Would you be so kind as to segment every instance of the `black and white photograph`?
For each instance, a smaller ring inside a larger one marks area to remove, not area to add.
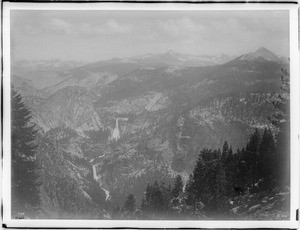
[[[293,69],[298,63],[293,51],[298,52],[298,41],[291,38],[293,23],[292,11],[297,11],[297,5],[282,4],[267,10],[264,4],[255,4],[256,8],[227,3],[226,8],[197,5],[185,8],[184,4],[146,4],[142,7],[134,9],[136,4],[117,3],[110,9],[104,4],[87,5],[79,4],[69,9],[67,3],[52,7],[36,8],[29,4],[23,8],[14,3],[4,16],[5,27],[9,28],[4,37],[4,119],[10,118],[4,133],[4,170],[7,169],[5,196],[9,197],[3,212],[13,221],[36,220],[62,221],[67,220],[102,220],[120,223],[124,221],[194,221],[295,221],[299,190],[293,176],[299,166],[298,121],[299,117],[297,93],[300,85]]]

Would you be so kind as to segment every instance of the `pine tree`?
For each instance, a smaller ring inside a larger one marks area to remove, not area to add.
[[[20,213],[24,213],[26,216],[35,217],[39,209],[41,200],[40,201],[39,187],[40,185],[38,171],[38,164],[36,160],[36,149],[37,147],[35,143],[36,133],[35,127],[31,121],[32,118],[31,113],[22,101],[22,97],[13,89],[12,91],[11,106],[12,124],[11,128],[12,134],[11,171],[12,175],[11,179],[12,185],[11,189],[12,211],[12,218]]]
[[[204,206],[200,209],[208,214],[213,215],[217,213],[219,202],[221,200],[225,198],[223,197],[224,193],[223,192],[226,188],[226,177],[223,168],[224,164],[220,159],[216,157],[215,151],[205,148],[200,152],[200,154],[193,171],[192,178],[189,179],[186,189],[187,196],[188,200],[187,200],[190,205],[194,202],[193,208],[194,212],[198,213],[196,205],[201,203]],[[225,152],[226,156],[229,151],[228,145],[226,141],[224,153]],[[218,166],[222,165],[222,167]],[[220,198],[218,201],[218,197]]]
[[[160,213],[164,211],[166,207],[166,204],[164,202],[164,198],[162,193],[158,185],[158,183],[156,180],[153,186],[153,194],[152,198],[151,203],[154,209],[155,214],[156,213]]]
[[[142,201],[141,206],[141,211],[142,211],[144,215],[148,216],[148,218],[163,218],[162,214],[165,214],[168,209],[168,203],[167,203],[163,193],[159,187],[159,186],[157,181],[155,181],[153,185],[147,184],[147,186],[144,198]]]
[[[121,211],[119,205],[118,205],[115,207],[114,208],[112,212],[112,219],[120,219],[121,217]]]
[[[153,190],[152,186],[148,183],[146,189],[144,199],[142,200],[141,209],[144,213],[147,213],[152,211],[152,208],[150,203],[152,199],[153,194]]]
[[[163,205],[164,203],[163,212],[163,217],[167,218],[170,217],[170,216],[172,212],[171,205],[172,207],[172,192],[171,185],[168,185],[168,186],[163,182],[161,182],[160,185],[160,189],[163,199]]]
[[[177,175],[175,179],[174,187],[172,191],[172,196],[173,198],[177,198],[183,191],[183,183],[182,179],[180,175]]]
[[[232,147],[230,146],[227,157],[225,160],[225,164],[224,169],[225,167],[226,181],[226,185],[227,195],[232,196],[234,192],[235,179],[234,174],[235,174],[236,166],[234,159]]]
[[[140,209],[143,214],[146,214],[148,210],[146,198],[144,197],[141,202]]]
[[[219,161],[217,165],[216,176],[216,184],[215,182],[216,188],[216,196],[217,208],[219,212],[222,207],[222,202],[224,202],[224,199],[227,194],[226,195],[227,191],[228,183],[226,176],[225,171],[223,164]]]
[[[270,129],[265,129],[263,134],[262,139],[260,146],[260,147],[259,167],[258,171],[261,176],[263,180],[263,184],[262,188],[265,189],[270,189],[273,187],[275,178],[275,173],[276,171],[274,163],[275,163],[274,152],[275,154],[275,143],[273,137],[273,135]]]
[[[214,158],[217,159],[221,159],[222,153],[220,149],[220,147],[218,150],[214,151],[214,156],[215,154]]]
[[[187,205],[192,206],[195,204],[195,200],[196,200],[194,192],[194,187],[195,183],[194,182],[194,178],[193,174],[190,174],[186,184],[185,190],[186,200]]]
[[[135,210],[135,198],[133,194],[129,194],[126,199],[125,202],[123,210],[125,215],[125,216],[129,217],[133,217],[132,216]]]
[[[222,162],[225,162],[227,158],[229,150],[229,146],[226,140],[223,145],[222,152],[222,157],[221,155]]]
[[[231,145],[228,152],[228,155],[227,160],[230,161],[228,162],[233,161],[233,152],[232,147]]]
[[[235,176],[236,180],[235,186],[236,190],[238,188],[242,190],[244,190],[249,184],[248,180],[249,182],[248,168],[246,160],[246,152],[244,148],[242,148],[242,150],[237,151],[236,156],[237,154],[236,160],[237,158],[237,163]]]
[[[250,136],[250,140],[248,146],[248,150],[252,152],[253,153],[258,153],[259,151],[260,139],[260,135],[258,129],[256,128],[253,134]]]
[[[203,197],[205,187],[203,186],[205,183],[205,167],[206,169],[205,163],[202,157],[202,155],[200,152],[200,154],[197,161],[193,171],[193,178],[192,178],[190,188],[193,194],[193,199],[194,197],[195,201],[200,201]],[[202,150],[201,152],[202,152],[206,150]]]
[[[247,155],[247,160],[249,168],[248,171],[251,176],[251,182],[253,188],[255,184],[258,180],[260,176],[258,172],[259,160],[258,162],[259,157],[260,141],[260,135],[258,129],[256,128],[254,133],[250,136],[250,140],[246,147]]]

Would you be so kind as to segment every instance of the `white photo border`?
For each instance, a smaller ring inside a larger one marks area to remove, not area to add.
[[[124,227],[129,228],[231,228],[296,228],[300,225],[296,218],[296,211],[299,207],[299,151],[300,147],[299,138],[299,120],[300,116],[299,109],[300,88],[299,73],[298,32],[298,4],[245,3],[227,4],[228,3],[208,4],[164,3],[100,3],[25,3],[14,3],[4,2],[3,5],[3,165],[2,179],[3,222],[6,227],[49,228],[59,227],[68,228],[120,228]],[[291,136],[290,140],[291,148],[291,186],[290,217],[290,221],[200,221],[189,221],[123,220],[67,220],[63,219],[51,220],[47,219],[31,220],[24,219],[20,220],[11,219],[11,149],[11,115],[10,98],[11,90],[10,67],[10,11],[14,10],[176,10],[191,10],[195,11],[199,10],[289,10],[290,40],[290,106]]]

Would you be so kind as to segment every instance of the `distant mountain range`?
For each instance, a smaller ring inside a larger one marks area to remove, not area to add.
[[[61,73],[69,69],[73,69],[84,64],[80,62],[70,61],[63,61],[56,59],[51,60],[36,60],[32,61],[22,60],[12,61],[11,66],[11,71],[12,75],[22,76],[22,77],[31,81],[33,86],[38,89],[41,89],[50,85],[57,83],[62,80],[61,77]]]
[[[234,149],[243,147],[255,128],[261,129],[268,127],[276,133],[276,129],[268,119],[274,112],[272,98],[280,92],[281,83],[280,78],[282,68],[289,69],[288,61],[263,47],[254,52],[235,57],[221,55],[217,57],[184,55],[171,51],[161,54],[153,54],[124,59],[115,58],[111,60],[76,66],[62,65],[42,70],[34,67],[22,71],[14,69],[16,65],[12,64],[12,82],[16,90],[21,93],[27,106],[31,109],[36,124],[39,129],[40,159],[47,167],[43,172],[43,180],[47,182],[48,187],[43,188],[44,209],[47,215],[54,214],[53,210],[60,209],[63,214],[68,215],[70,207],[76,207],[75,211],[83,216],[92,214],[97,210],[97,218],[107,218],[115,205],[124,202],[126,196],[132,191],[140,203],[147,184],[157,179],[168,183],[177,175],[181,175],[186,181],[194,165],[200,150],[205,147],[220,148],[226,139]],[[76,185],[74,204],[70,205],[68,196],[59,197],[54,188],[69,186],[71,182]]]
[[[195,67],[221,65],[235,59],[236,57],[231,57],[222,53],[217,56],[211,56],[205,55],[201,56],[180,54],[171,50],[169,50],[162,54],[149,54],[128,58],[115,58],[105,61],[101,61],[90,64],[83,65],[81,62],[53,60],[47,61],[43,60],[33,61],[27,61],[23,60],[12,62],[12,74],[16,75],[31,81],[31,85],[37,89],[47,88],[46,91],[50,92],[50,94],[61,88],[68,86],[81,86],[89,88],[96,85],[105,85],[115,80],[120,76],[125,75],[139,68],[149,69],[154,68],[154,69],[161,68],[168,66],[170,67],[168,71],[172,71],[188,67]],[[260,60],[288,63],[288,58],[277,56],[270,51],[262,47],[255,52],[246,54],[239,57],[237,59],[248,61]]]
[[[114,63],[120,62],[127,63],[125,62],[139,63],[144,65],[155,66],[172,65],[176,65],[186,67],[208,66],[212,65],[223,64],[234,58],[229,56],[222,53],[220,55],[216,56],[203,55],[201,56],[191,55],[187,55],[176,52],[172,50],[168,50],[168,51],[162,54],[149,54],[138,56],[131,58],[122,59],[116,58],[110,60],[109,62],[116,62]]]

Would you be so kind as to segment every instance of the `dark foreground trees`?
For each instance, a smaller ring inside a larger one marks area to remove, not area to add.
[[[22,218],[26,216],[33,218],[37,215],[41,201],[39,193],[39,187],[40,185],[38,171],[38,165],[36,159],[36,146],[35,142],[36,132],[35,128],[31,121],[32,116],[29,110],[24,104],[20,95],[14,90],[12,90],[11,107],[11,114],[12,118],[11,129],[12,133],[11,146],[11,202],[12,218]]]
[[[278,149],[281,149],[282,140],[269,129],[260,130],[256,129],[250,137],[246,147],[235,151],[225,142],[222,149],[215,150],[207,148],[201,150],[199,156],[192,173],[189,177],[185,184],[180,176],[176,177],[174,183],[171,188],[157,182],[152,185],[148,184],[141,204],[134,213],[133,218],[142,219],[194,219],[219,218],[221,219],[232,218],[232,206],[236,199],[240,199],[245,195],[250,196],[250,194],[273,194],[275,189],[283,191],[286,184],[282,184],[282,177],[277,171],[280,164],[282,154],[278,154]],[[125,202],[126,206],[130,207],[130,199],[130,195]],[[290,153],[284,151],[285,155]]]
[[[126,217],[130,219],[131,219],[134,213],[136,206],[135,202],[135,198],[133,194],[129,194],[126,199],[125,202],[123,209],[123,213],[124,217]]]
[[[183,183],[182,179],[180,175],[177,175],[175,179],[174,188],[172,190],[172,196],[173,198],[177,198],[183,191]]]
[[[201,151],[193,172],[188,182],[188,186],[186,190],[187,198],[187,203],[191,205],[199,202],[203,202],[203,211],[209,215],[216,215],[226,212],[226,202],[228,205],[228,200],[233,200],[238,196],[247,193],[271,190],[275,186],[280,185],[280,179],[276,175],[276,162],[278,158],[275,151],[275,142],[271,130],[267,129],[264,130],[262,138],[257,128],[252,135],[245,149],[239,150],[233,153],[229,150],[227,142],[224,143],[221,158],[216,154],[217,150],[205,149]]]

